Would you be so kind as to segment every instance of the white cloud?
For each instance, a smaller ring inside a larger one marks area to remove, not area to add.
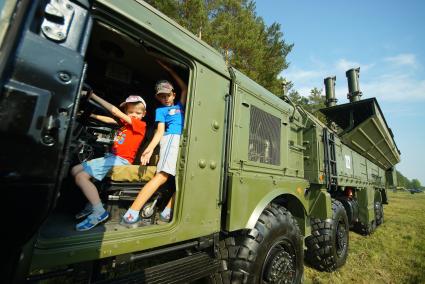
[[[308,97],[307,96],[310,94],[311,90],[315,87],[311,87],[303,86],[299,88],[295,88],[299,93],[300,95]]]
[[[348,102],[347,96],[348,92],[348,87],[346,81],[343,81],[344,85],[342,85],[340,84],[338,88],[336,85],[335,92],[335,97],[336,97],[338,101],[337,104],[343,104]]]
[[[419,80],[407,75],[390,74],[386,74],[372,80],[367,83],[363,84],[363,92],[369,97],[376,97],[381,100],[390,101],[425,101],[425,80]]]
[[[418,67],[419,64],[418,63],[415,55],[413,54],[409,54],[405,53],[407,54],[401,54],[391,57],[387,57],[383,59],[384,61],[396,66],[409,66],[414,68]]]
[[[354,67],[358,67],[360,65],[358,62],[350,61],[344,58],[340,58],[335,64],[335,66],[336,70],[341,71],[345,71],[350,69]]]
[[[370,64],[363,64],[358,62],[350,61],[344,58],[340,59],[335,63],[335,68],[337,71],[344,72],[350,69],[360,67],[361,69],[361,71],[366,71],[373,67],[375,65],[374,63]]]
[[[325,65],[319,62],[321,64],[311,64],[317,68],[305,70],[294,67],[281,75],[287,78],[294,83],[294,89],[298,91],[301,95],[308,96],[312,88],[316,87],[320,89],[324,89],[323,78],[336,75],[337,79],[335,93],[339,103],[345,103],[347,99],[348,88],[345,74],[346,70],[357,67],[361,67],[361,73],[368,71],[366,75],[360,74],[360,89],[363,93],[363,98],[376,97],[381,101],[398,102],[425,102],[425,80],[415,72],[408,72],[405,67],[420,66],[414,54],[400,54],[395,56],[376,60],[390,63],[392,68],[387,68],[383,65],[374,63],[364,64],[343,58],[338,60],[333,64]]]
[[[422,110],[418,109],[412,109],[412,104],[392,103],[390,103],[385,105],[385,110],[384,114],[387,118],[391,116],[392,117],[404,117],[417,118],[415,119],[422,118],[420,119],[425,118],[425,115]]]
[[[310,80],[316,78],[321,75],[319,72],[320,71],[308,70],[294,70],[296,71],[288,72],[285,75],[285,76],[294,82],[301,81],[305,82]]]
[[[331,76],[337,76],[336,88],[335,93],[339,102],[343,103],[346,98],[347,92],[347,83],[345,75],[345,71],[352,68],[361,67],[362,72],[364,67],[369,69],[371,65],[365,65],[343,59],[339,59],[335,64],[327,65],[322,62],[315,62],[316,69],[304,70],[297,68],[289,68],[289,70],[281,74],[281,75],[294,83],[294,89],[298,91],[301,95],[308,96],[312,88],[324,89],[324,78]],[[323,90],[323,95],[325,94]]]

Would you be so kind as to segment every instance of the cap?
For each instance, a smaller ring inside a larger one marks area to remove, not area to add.
[[[155,87],[156,92],[155,95],[157,95],[161,93],[167,93],[165,94],[171,93],[174,89],[171,83],[165,80],[161,80],[163,81],[158,81]]]
[[[125,101],[120,104],[119,106],[122,107],[126,104],[128,103],[132,103],[141,102],[144,106],[146,110],[146,108],[147,106],[145,101],[144,101],[142,97],[135,95],[131,95],[127,97]]]

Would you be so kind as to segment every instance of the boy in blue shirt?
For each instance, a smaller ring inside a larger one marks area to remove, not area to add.
[[[181,94],[179,102],[174,102],[176,94],[171,83],[164,80],[157,82],[155,87],[156,93],[156,97],[163,106],[157,109],[155,119],[157,123],[157,129],[153,138],[141,156],[141,165],[146,165],[149,161],[155,147],[160,143],[160,157],[157,166],[157,173],[142,189],[133,203],[124,215],[121,224],[126,225],[131,225],[136,224],[140,220],[139,213],[141,209],[158,188],[168,180],[169,175],[175,176],[176,167],[180,136],[182,133],[184,121],[184,107],[186,103],[187,91],[187,85],[170,67],[158,61],[161,66],[170,73],[181,89]],[[173,198],[171,198],[160,217],[162,221],[170,221],[171,207]]]

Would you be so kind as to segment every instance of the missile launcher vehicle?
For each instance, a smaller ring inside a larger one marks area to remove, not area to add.
[[[358,80],[359,68],[347,71],[350,102],[337,105],[334,93],[335,78],[326,78],[327,107],[322,110],[328,121],[324,123],[287,98],[281,99],[226,63],[219,52],[143,1],[86,0],[12,0],[1,3],[0,55],[0,181],[3,198],[3,255],[2,277],[6,283],[36,282],[41,283],[186,283],[195,281],[217,283],[299,283],[303,280],[304,259],[319,270],[334,271],[344,264],[348,255],[350,229],[369,235],[384,221],[383,207],[388,201],[386,190],[396,187],[395,166],[400,160],[400,154],[376,98],[361,100]],[[154,96],[154,85],[160,79],[172,80],[156,60],[167,63],[189,85],[183,133],[180,142],[176,175],[155,193],[141,212],[142,224],[133,228],[120,226],[120,218],[143,186],[157,170],[154,158],[148,166],[139,166],[137,156],[133,165],[114,167],[108,177],[95,184],[111,217],[88,232],[76,232],[74,216],[86,203],[69,172],[72,166],[105,154],[113,142],[117,129],[89,118],[92,113],[107,114],[105,110],[81,94],[90,90],[117,106],[130,94],[141,93],[147,103],[147,134],[139,152],[149,143],[155,129],[154,113],[157,103]],[[173,193],[175,197],[171,222],[159,222],[158,215]]]

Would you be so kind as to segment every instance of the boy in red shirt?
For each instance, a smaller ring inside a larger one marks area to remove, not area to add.
[[[99,181],[103,179],[113,166],[120,165],[130,165],[133,161],[140,144],[145,136],[146,128],[146,123],[141,120],[146,114],[146,102],[139,96],[130,96],[119,106],[124,109],[124,113],[118,108],[93,93],[87,95],[106,109],[121,122],[122,126],[115,137],[111,153],[107,153],[104,157],[91,160],[75,166],[72,168],[71,172],[75,179],[76,184],[79,186],[89,202],[83,210],[75,216],[78,219],[86,217],[84,220],[76,225],[76,231],[85,231],[108,219],[109,214],[104,208],[99,196],[97,189],[91,180],[93,178]],[[117,124],[117,122],[111,117],[92,114],[91,117],[106,123]]]

